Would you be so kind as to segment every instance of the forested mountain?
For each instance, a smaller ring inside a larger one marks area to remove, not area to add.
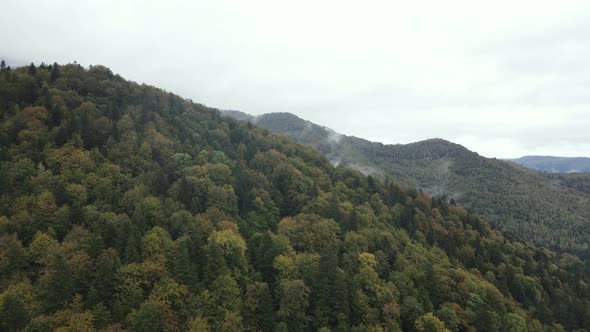
[[[580,157],[563,157],[541,156],[526,156],[509,160],[525,167],[532,169],[550,173],[565,173],[586,172],[590,172],[590,158]]]
[[[335,165],[340,164],[357,169],[366,174],[391,179],[409,186],[421,188],[431,194],[445,196],[465,206],[484,217],[500,229],[534,244],[571,252],[587,257],[590,253],[590,195],[566,180],[557,181],[544,174],[527,169],[507,161],[485,158],[459,145],[440,139],[434,139],[408,144],[386,145],[336,133],[332,130],[301,119],[291,113],[271,113],[249,118],[240,111],[224,111],[226,115],[250,121],[266,128],[272,132],[285,135],[299,142],[316,148]]]
[[[552,173],[547,175],[547,177],[555,181],[559,184],[566,187],[574,189],[574,190],[590,194],[590,173]]]
[[[590,284],[587,265],[574,256],[531,247],[501,235],[479,217],[443,199],[388,181],[384,182],[341,166],[336,168],[312,148],[300,145],[248,123],[227,118],[216,111],[153,87],[127,81],[101,65],[86,69],[76,64],[59,65],[2,69],[0,78],[0,330],[5,331],[395,331],[556,331],[590,329]]]

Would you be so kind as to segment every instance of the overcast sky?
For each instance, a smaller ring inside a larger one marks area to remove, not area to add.
[[[76,61],[83,65],[104,64],[127,79],[148,83],[213,107],[238,110],[253,114],[288,112],[343,133],[386,143],[405,143],[435,137],[451,140],[488,157],[514,157],[530,154],[590,157],[590,1],[517,1],[320,1],[139,1],[39,1],[3,0],[0,6],[0,56],[10,64]]]

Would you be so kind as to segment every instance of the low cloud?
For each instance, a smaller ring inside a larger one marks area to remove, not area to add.
[[[241,110],[255,115],[270,112],[291,112],[344,134],[377,139],[386,143],[403,143],[434,137],[450,139],[486,156],[513,157],[523,154],[542,154],[590,156],[590,96],[587,92],[590,81],[590,40],[589,1],[498,1],[487,3],[469,1],[413,2],[369,1],[365,2],[323,1],[278,2],[274,1],[157,2],[147,1],[28,1],[6,0],[0,12],[1,57],[13,64],[67,62],[77,61],[83,65],[104,64],[126,78],[155,85],[213,107]]]

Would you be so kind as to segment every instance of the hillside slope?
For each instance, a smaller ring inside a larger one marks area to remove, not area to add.
[[[55,65],[0,71],[0,330],[5,331],[293,331],[552,331],[590,329],[590,281],[584,263],[572,255],[531,248],[521,242],[510,240],[490,228],[483,219],[447,202],[390,182],[384,183],[344,167],[334,167],[316,151],[252,125],[220,116],[219,112],[150,86],[128,82],[103,66]]]
[[[590,195],[590,173],[551,173],[546,176],[551,179],[560,185],[566,187],[570,188],[577,191],[586,193]]]
[[[567,173],[586,172],[590,172],[590,158],[578,157],[563,157],[541,156],[525,156],[518,158],[509,160],[525,167],[536,170],[551,173]]]
[[[250,118],[241,114],[241,119],[246,119],[266,128],[275,133],[283,134],[299,142],[316,148],[334,164],[340,164],[355,168],[366,174],[392,179],[407,185],[421,188],[433,195],[444,195],[480,214],[500,229],[535,244],[576,253],[586,257],[590,254],[590,195],[564,185],[564,181],[556,181],[545,175],[503,160],[485,158],[459,145],[440,139],[434,139],[408,144],[386,145],[339,134],[329,129],[304,120],[290,113],[272,113]],[[239,112],[225,113],[235,117]]]

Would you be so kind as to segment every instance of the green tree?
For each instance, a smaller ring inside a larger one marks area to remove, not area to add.
[[[504,332],[527,332],[527,325],[525,319],[519,315],[515,313],[509,313],[504,316],[501,330]]]
[[[96,297],[95,302],[100,302],[110,304],[115,293],[116,279],[116,274],[121,265],[120,259],[115,249],[110,248],[103,251],[96,260],[94,268],[94,276],[93,287],[96,292]]]
[[[173,242],[170,236],[166,230],[161,227],[157,226],[147,232],[143,238],[142,243],[142,256],[146,259],[150,259],[159,256],[165,256],[170,254],[173,246]]]
[[[288,237],[295,250],[302,251],[320,253],[326,248],[337,245],[337,236],[340,231],[338,225],[332,220],[324,219],[317,215],[300,214],[293,218],[289,217],[282,219],[278,226],[278,234]]]
[[[190,253],[191,240],[186,236],[175,241],[171,256],[169,260],[171,271],[175,278],[175,279],[184,284],[191,287],[196,287],[199,280],[198,278],[199,270],[192,260]]]
[[[246,248],[246,244],[244,240],[236,230],[232,229],[223,229],[225,230],[215,231],[209,236],[209,246],[217,248],[221,251],[227,266],[229,268],[238,274],[245,269],[247,264],[245,254]],[[235,226],[235,223],[230,225]]]
[[[247,285],[244,297],[243,312],[244,310],[244,324],[247,329],[254,331],[268,331],[272,330],[275,319],[275,312],[271,292],[267,284],[262,282],[255,282]]]
[[[302,331],[306,325],[306,311],[309,305],[309,295],[310,291],[302,280],[298,279],[296,280],[281,281],[278,288],[279,306],[278,314],[289,327],[289,331]]]
[[[418,332],[449,332],[450,330],[446,328],[444,323],[431,313],[427,313],[418,318],[415,322],[415,327]]]
[[[149,302],[144,302],[140,307],[138,311],[133,313],[130,318],[130,324],[135,331],[158,332],[164,331],[164,325],[163,318],[161,312],[160,307],[157,303]]]
[[[312,291],[312,297],[315,301],[315,311],[316,321],[319,326],[324,326],[335,327],[339,324],[344,325],[349,325],[348,319],[349,311],[348,299],[349,295],[345,273],[338,266],[338,248],[332,247],[325,250],[320,258],[318,282],[316,287]]]
[[[204,318],[200,317],[198,317],[189,321],[187,328],[187,332],[209,332],[210,330],[208,322]]]
[[[23,280],[11,285],[0,294],[0,317],[3,317],[0,321],[0,329],[8,331],[22,329],[29,321],[33,316],[39,305],[36,301],[33,286],[28,279],[23,279]]]
[[[450,331],[455,332],[459,331],[459,327],[461,323],[461,321],[456,312],[462,309],[458,307],[457,304],[445,303],[437,310],[435,314],[440,320],[444,322],[445,325]]]
[[[48,261],[43,270],[39,283],[40,286],[39,295],[42,300],[43,308],[48,311],[51,311],[62,307],[65,303],[72,295],[74,291],[74,279],[71,267],[62,249],[59,249],[49,255]]]
[[[234,279],[228,275],[222,275],[213,282],[210,288],[210,303],[208,308],[206,309],[211,322],[214,322],[215,328],[219,329],[223,327],[223,324],[232,322],[237,324],[236,319],[241,322],[241,318],[240,313],[242,309],[242,296],[240,288]]]
[[[27,262],[25,251],[21,243],[15,235],[0,235],[0,280],[1,280],[19,272],[26,266]]]

